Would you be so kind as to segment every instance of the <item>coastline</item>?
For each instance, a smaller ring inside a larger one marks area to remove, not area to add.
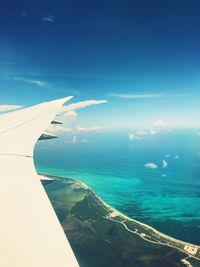
[[[129,221],[131,221],[140,225],[141,226],[146,228],[150,230],[155,232],[155,233],[160,235],[164,237],[172,240],[173,241],[177,241],[189,246],[192,246],[197,248],[200,249],[200,246],[198,245],[183,241],[167,235],[161,232],[160,232],[154,228],[148,225],[134,219],[127,216],[119,211],[115,208],[112,207],[102,200],[90,187],[86,185],[82,182],[76,179],[74,179],[68,178],[75,181],[79,184],[79,185],[85,189],[86,188],[87,188],[93,192],[96,198],[112,213],[114,213],[115,216],[119,216]]]
[[[86,190],[87,190],[94,195],[100,205],[105,208],[105,209],[109,214],[105,218],[109,220],[115,221],[115,222],[123,224],[126,229],[128,231],[138,235],[147,242],[156,243],[160,245],[171,247],[179,250],[184,253],[188,255],[189,256],[185,258],[182,260],[186,260],[186,258],[194,258],[199,261],[200,259],[200,246],[187,242],[180,240],[165,234],[148,225],[129,217],[124,214],[116,209],[112,207],[105,202],[88,186],[84,183],[75,178],[71,177],[61,176],[50,175],[52,174],[39,173],[39,175],[41,175],[52,178],[53,179],[57,178],[58,179],[65,179],[69,181],[69,180],[74,182],[80,187]],[[149,233],[149,235],[145,234],[142,231],[141,233],[136,230],[130,230],[126,223],[133,223],[137,228],[137,226],[141,228],[142,228]],[[195,254],[191,249],[191,248],[195,250]],[[122,221],[117,219],[118,218],[122,219]],[[189,247],[189,250],[185,249]]]

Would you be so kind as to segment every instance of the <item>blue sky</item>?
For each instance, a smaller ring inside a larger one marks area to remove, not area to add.
[[[161,119],[172,126],[190,126],[199,124],[200,110],[199,100],[200,94],[200,19],[199,15],[200,5],[199,1],[176,0],[158,1],[139,0],[135,1],[58,1],[2,1],[1,2],[0,15],[0,105],[29,105],[70,95],[74,95],[73,102],[91,99],[106,99],[108,103],[81,110],[79,120],[87,126],[100,125],[105,128],[127,128],[147,126]]]

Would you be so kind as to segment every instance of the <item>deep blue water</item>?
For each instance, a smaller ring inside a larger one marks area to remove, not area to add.
[[[177,238],[193,243],[200,244],[200,137],[190,132],[180,132],[175,134],[148,136],[144,136],[140,140],[130,141],[126,133],[101,133],[94,135],[90,135],[89,142],[78,142],[75,144],[71,144],[63,138],[59,140],[47,141],[38,143],[35,150],[35,163],[38,171],[50,174],[72,177],[81,180],[91,187],[105,202],[127,215],[142,222],[146,223],[167,234]],[[156,169],[151,169],[144,166],[148,163],[153,163],[158,166]],[[163,159],[167,162],[168,166],[163,169]]]

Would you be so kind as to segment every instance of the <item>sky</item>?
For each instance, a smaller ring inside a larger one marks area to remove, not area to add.
[[[147,128],[160,120],[160,126],[179,127],[195,127],[200,125],[200,107],[199,103],[200,95],[200,1],[172,0],[160,1],[150,0],[112,1],[108,0],[94,1],[82,0],[70,1],[41,0],[39,1],[1,0],[0,5],[0,105],[30,106],[42,102],[73,95],[74,97],[70,103],[91,100],[106,100],[100,105],[93,107],[87,107],[78,111],[79,129],[84,128],[96,130],[101,128],[106,130],[115,129]]]

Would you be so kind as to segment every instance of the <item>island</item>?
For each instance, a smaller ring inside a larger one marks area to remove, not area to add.
[[[153,228],[128,217],[109,206],[99,198],[91,188],[79,181],[74,179],[64,177],[58,177],[42,174],[41,180],[59,220],[81,267],[120,267],[124,266],[129,267],[181,267],[185,266],[192,267],[200,267],[200,247],[196,245],[187,243],[176,239],[159,232]]]

